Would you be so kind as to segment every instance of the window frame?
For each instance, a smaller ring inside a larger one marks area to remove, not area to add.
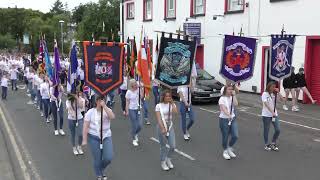
[[[245,9],[245,0],[241,0],[243,1],[242,10],[232,10],[234,11],[230,10],[229,9],[229,1],[231,0],[225,0],[225,14],[233,14],[240,13],[244,13]]]
[[[143,0],[143,20],[144,22],[148,21],[152,21],[153,17],[153,0]],[[151,10],[151,15],[150,19],[147,19],[146,15],[147,17],[147,6],[146,5],[147,1],[150,1],[151,3],[151,7],[150,12]]]
[[[175,20],[176,18],[176,9],[177,3],[176,5],[176,0],[172,0],[174,4],[174,10],[173,8],[174,12],[174,16],[170,17],[168,16],[169,12],[169,5],[170,1],[169,3],[170,0],[164,0],[164,19],[167,20]]]
[[[126,19],[129,20],[131,20],[135,18],[135,9],[134,2],[130,2],[126,4],[126,11],[127,15]],[[132,6],[133,8],[133,17],[130,17],[129,14],[129,6]]]
[[[198,13],[194,12],[196,11],[196,0],[191,0],[190,3],[191,1],[190,6],[190,16],[192,17],[205,16],[206,12],[206,0],[202,0],[203,2],[203,13]]]

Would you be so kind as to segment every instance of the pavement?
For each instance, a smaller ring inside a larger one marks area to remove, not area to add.
[[[7,145],[6,139],[4,138],[4,134],[2,129],[0,127],[0,179],[3,180],[15,180],[15,179],[13,171],[12,165],[9,154],[8,149],[9,149]],[[1,117],[0,120],[2,120]]]
[[[135,148],[131,145],[130,132],[130,121],[122,115],[117,96],[114,111],[117,117],[112,123],[114,150],[114,159],[106,171],[110,180],[136,180],[145,179],[162,180],[166,179],[171,180],[228,180],[232,179],[247,180],[282,180],[286,179],[295,180],[319,180],[320,144],[320,107],[315,105],[300,105],[301,111],[297,113],[279,110],[281,122],[281,133],[279,141],[280,152],[267,152],[263,150],[262,124],[260,114],[261,108],[260,95],[240,93],[239,98],[240,104],[238,108],[239,140],[235,147],[238,156],[235,160],[225,161],[222,156],[221,137],[218,123],[219,107],[215,104],[199,104],[194,106],[197,121],[190,131],[192,138],[188,143],[183,140],[179,124],[180,120],[179,115],[175,116],[175,128],[177,149],[173,158],[175,169],[165,173],[160,169],[159,150],[155,128],[156,124],[155,116],[152,109],[154,105],[152,100],[149,105],[151,126],[144,126],[140,135],[140,146]],[[56,137],[53,133],[53,123],[47,124],[33,105],[27,105],[28,98],[23,89],[16,92],[9,92],[7,101],[0,103],[1,108],[11,125],[12,130],[21,154],[26,169],[17,173],[20,177],[16,175],[16,179],[20,180],[27,176],[37,180],[94,180],[91,155],[87,148],[85,148],[86,155],[76,157],[72,154],[72,150],[69,139],[69,131],[65,120],[64,130],[68,135]],[[0,137],[0,159],[2,154],[1,135]],[[13,163],[13,168],[20,166]]]

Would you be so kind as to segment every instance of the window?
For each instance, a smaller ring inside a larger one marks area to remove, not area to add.
[[[165,0],[165,19],[171,19],[169,18],[174,19],[176,16],[176,0]]]
[[[244,11],[244,0],[226,0],[226,8],[225,12],[228,13],[239,13]]]
[[[152,0],[144,0],[144,5],[143,3],[144,7],[144,21],[147,21],[152,20]]]
[[[205,14],[205,0],[192,0],[193,2],[193,15],[201,15]]]
[[[127,3],[127,19],[134,19],[134,12],[135,14],[134,9],[134,3],[133,2],[131,3]]]

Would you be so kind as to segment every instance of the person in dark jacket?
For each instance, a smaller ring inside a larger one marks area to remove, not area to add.
[[[300,68],[298,74],[296,74],[296,96],[298,100],[300,93],[301,90],[308,96],[312,103],[313,104],[315,104],[317,101],[313,99],[313,98],[306,86],[306,82],[304,72],[304,68]]]
[[[295,68],[293,67],[291,67],[291,75],[283,80],[283,85],[285,92],[285,97],[284,102],[283,109],[287,111],[288,109],[287,103],[288,99],[288,98],[291,92],[292,104],[292,111],[299,111],[299,109],[297,107],[297,103],[296,99],[297,99],[295,95],[296,83],[296,79]]]

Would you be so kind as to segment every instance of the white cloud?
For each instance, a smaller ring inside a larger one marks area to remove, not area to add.
[[[1,8],[5,8],[9,7],[13,8],[17,5],[18,8],[23,8],[30,9],[39,10],[43,12],[50,12],[48,11],[52,8],[51,7],[56,0],[0,0],[0,6]],[[94,2],[98,2],[98,0],[61,0],[61,1],[64,5],[66,1],[68,4],[68,9],[71,10],[75,7],[79,5],[81,3]]]

